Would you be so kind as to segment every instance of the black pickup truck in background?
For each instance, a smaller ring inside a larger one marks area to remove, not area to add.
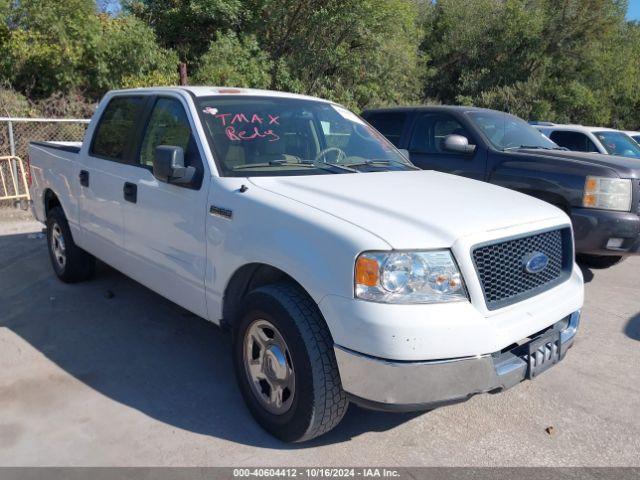
[[[380,109],[364,111],[362,116],[400,149],[407,150],[413,163],[423,169],[431,169],[473,178],[519,191],[546,201],[564,210],[572,218],[578,259],[590,267],[604,268],[614,265],[627,256],[640,254],[640,160],[592,153],[571,152],[558,146],[520,118],[498,111],[469,107],[445,106],[427,106]]]

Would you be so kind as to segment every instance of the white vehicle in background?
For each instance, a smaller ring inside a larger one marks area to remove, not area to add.
[[[558,145],[572,151],[591,152],[635,158],[640,158],[640,145],[628,135],[624,132],[609,128],[574,125],[553,124],[546,122],[532,123],[533,126]]]
[[[351,401],[367,407],[391,410],[419,410],[462,401],[482,392],[498,392],[535,377],[563,359],[577,331],[583,299],[583,277],[574,260],[573,233],[569,216],[550,204],[501,187],[438,172],[417,170],[396,148],[366,122],[340,105],[311,97],[258,90],[200,87],[119,90],[106,94],[92,120],[82,144],[30,143],[34,216],[47,224],[49,251],[54,272],[62,281],[75,282],[90,278],[96,257],[192,312],[232,331],[233,353],[239,387],[251,413],[265,429],[284,441],[306,441],[337,426]]]
[[[635,141],[640,144],[640,132],[638,131],[624,131],[625,134],[629,136]]]

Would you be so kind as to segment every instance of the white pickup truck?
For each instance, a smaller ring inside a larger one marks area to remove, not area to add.
[[[246,89],[178,87],[112,91],[105,96],[88,128],[84,143],[30,143],[33,209],[37,218],[47,225],[49,250],[55,274],[68,283],[90,278],[96,257],[188,310],[231,330],[238,385],[251,413],[266,430],[286,441],[306,441],[337,426],[351,401],[369,408],[404,411],[425,409],[465,400],[478,393],[502,391],[559,363],[574,340],[583,301],[583,277],[575,265],[570,218],[553,206],[513,191],[448,174],[417,170],[394,146],[359,117],[335,103],[311,97]]]

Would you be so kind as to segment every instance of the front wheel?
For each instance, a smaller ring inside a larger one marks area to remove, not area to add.
[[[282,283],[261,287],[251,292],[244,299],[242,312],[234,326],[234,360],[237,379],[243,396],[253,416],[262,427],[277,438],[289,442],[305,441],[326,433],[338,424],[347,410],[348,401],[342,389],[330,333],[315,302],[298,286],[290,283]]]
[[[577,258],[578,263],[580,263],[588,267],[598,269],[604,269],[609,268],[620,263],[625,259],[621,256],[612,256],[590,255],[578,255]]]

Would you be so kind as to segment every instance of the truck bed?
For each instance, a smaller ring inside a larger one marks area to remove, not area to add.
[[[78,227],[78,199],[82,194],[81,188],[78,178],[79,172],[83,168],[80,154],[82,143],[78,142],[49,142],[31,141],[28,150],[32,184],[30,188],[33,203],[32,207],[35,218],[43,223],[46,219],[45,202],[48,191],[54,192],[63,208],[73,234],[79,234]]]
[[[41,141],[33,141],[29,143],[32,145],[56,149],[73,153],[79,153],[82,146],[82,142],[74,142],[52,141],[47,142]]]

